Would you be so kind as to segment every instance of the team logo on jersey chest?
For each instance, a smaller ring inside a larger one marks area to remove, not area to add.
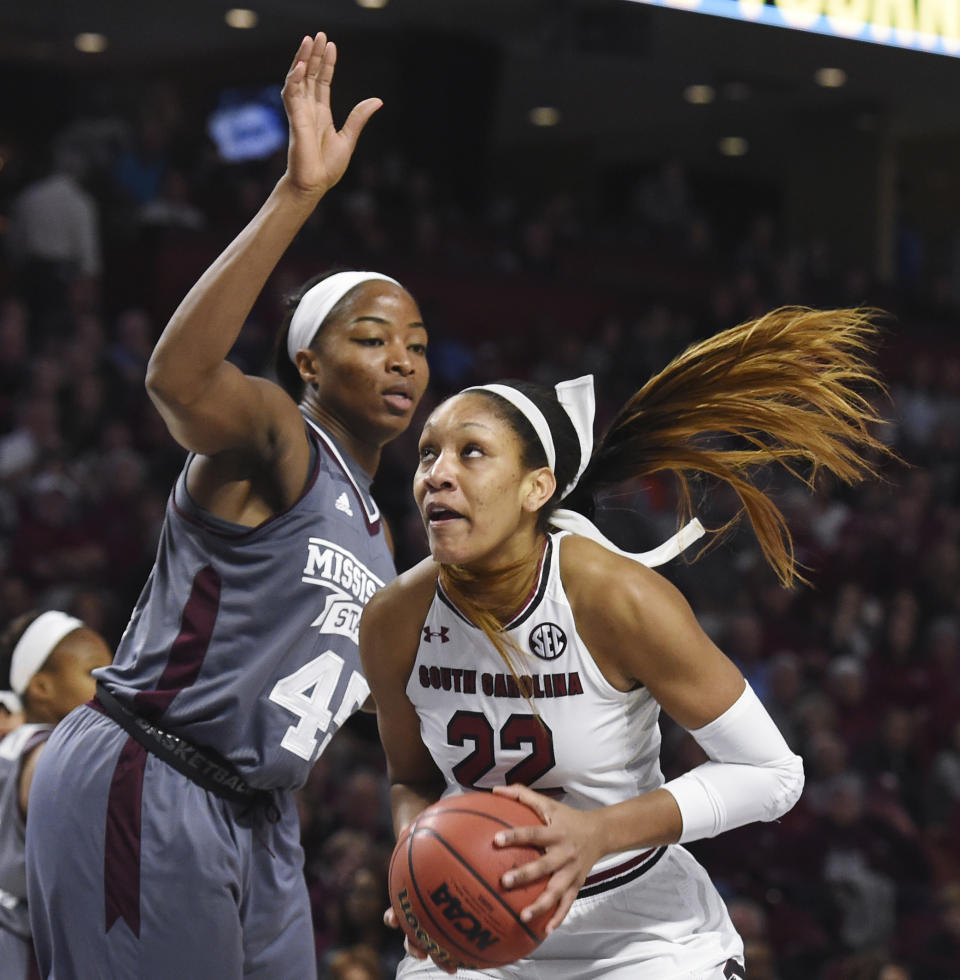
[[[547,622],[538,625],[532,629],[528,639],[529,646],[533,654],[541,660],[549,661],[554,660],[561,656],[565,650],[567,643],[567,639],[563,630],[555,624]]]
[[[342,635],[357,643],[360,617],[363,608],[374,593],[385,584],[350,552],[335,543],[312,537],[308,541],[306,562],[302,575],[302,582],[321,586],[329,590],[321,613],[311,625],[323,633]]]

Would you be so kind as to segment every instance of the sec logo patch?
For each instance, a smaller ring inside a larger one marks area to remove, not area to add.
[[[543,623],[533,628],[530,634],[528,642],[532,653],[540,659],[547,661],[555,660],[564,653],[567,643],[566,635],[560,627],[552,623]]]

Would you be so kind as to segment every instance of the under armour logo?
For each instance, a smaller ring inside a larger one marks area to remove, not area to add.
[[[346,493],[342,492],[335,502],[335,508],[340,511],[351,517],[353,516],[353,512],[350,506]]]
[[[449,642],[449,628],[446,626],[441,626],[439,630],[435,631],[431,630],[429,626],[423,626],[424,640],[426,642],[431,642],[433,637],[440,637],[441,643]]]

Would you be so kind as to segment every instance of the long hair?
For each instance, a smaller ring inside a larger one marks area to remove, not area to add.
[[[812,489],[820,470],[827,470],[848,485],[877,475],[878,461],[896,456],[870,429],[881,421],[869,396],[887,392],[870,359],[879,341],[875,311],[867,309],[816,310],[802,307],[784,307],[715,335],[686,349],[627,401],[602,437],[568,505],[581,511],[596,492],[634,478],[669,470],[679,479],[681,518],[691,514],[690,474],[701,472],[732,487],[751,523],[766,560],[785,586],[803,578],[797,571],[789,527],[775,502],[754,482],[759,468],[773,462]],[[738,513],[721,531],[740,518]]]
[[[596,492],[632,479],[668,470],[680,481],[680,520],[691,514],[690,476],[704,474],[730,485],[741,502],[741,511],[720,530],[725,530],[747,513],[765,558],[785,586],[803,579],[797,569],[789,527],[778,506],[755,481],[760,467],[776,463],[811,488],[822,468],[849,485],[878,474],[878,462],[897,457],[870,429],[881,421],[869,396],[887,392],[870,359],[879,343],[878,311],[867,309],[816,310],[803,307],[783,307],[691,346],[645,384],[625,403],[598,444],[576,488],[562,503],[570,508],[590,515]],[[469,597],[471,572],[457,567],[441,567],[441,583],[454,602],[486,634],[516,677],[502,623]],[[524,464],[544,465],[543,451],[531,426],[502,398],[483,391],[514,429],[524,446]],[[555,439],[558,457],[557,470],[570,470],[572,460],[561,458],[576,450],[575,439]],[[505,568],[497,575],[506,592],[517,568]],[[542,509],[541,526],[559,502],[555,497]],[[538,388],[537,404],[555,398],[548,389]],[[553,435],[560,434],[546,411]],[[515,385],[531,396],[530,385]]]

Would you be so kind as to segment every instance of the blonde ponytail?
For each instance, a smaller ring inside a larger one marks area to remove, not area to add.
[[[682,511],[690,515],[689,473],[703,473],[727,483],[737,495],[755,531],[765,557],[785,586],[803,577],[797,572],[790,532],[779,508],[751,479],[756,467],[775,462],[811,488],[821,467],[849,485],[876,474],[878,461],[895,455],[870,431],[881,420],[867,395],[886,392],[869,358],[878,343],[877,311],[865,309],[816,310],[800,307],[784,307],[694,344],[651,379],[627,402],[604,435],[578,487],[578,498],[630,478],[671,470],[680,482]]]

